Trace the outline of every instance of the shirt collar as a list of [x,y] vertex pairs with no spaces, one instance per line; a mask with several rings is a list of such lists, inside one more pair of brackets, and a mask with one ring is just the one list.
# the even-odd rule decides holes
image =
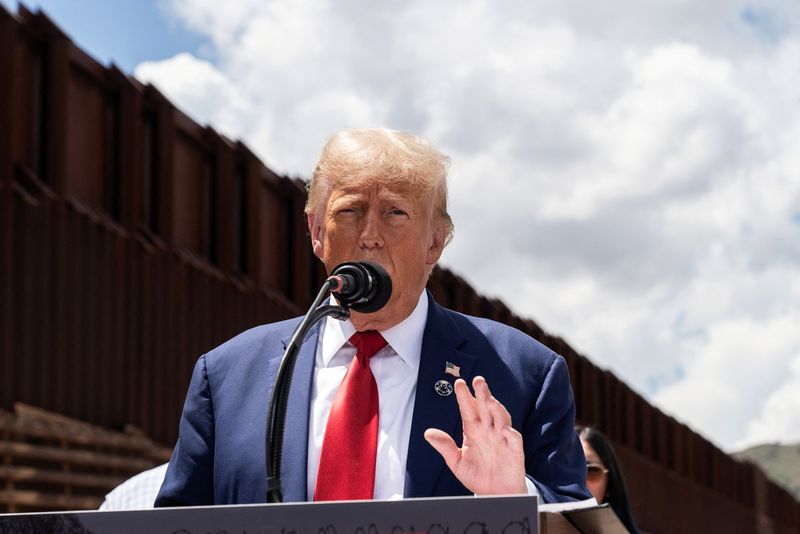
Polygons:
[[[427,316],[429,302],[427,292],[423,290],[416,306],[410,315],[398,324],[380,332],[394,352],[408,365],[413,368],[418,368],[420,359],[422,342]],[[335,355],[356,331],[350,319],[343,322],[328,316],[322,326],[321,337],[321,354],[323,366],[327,367]]]

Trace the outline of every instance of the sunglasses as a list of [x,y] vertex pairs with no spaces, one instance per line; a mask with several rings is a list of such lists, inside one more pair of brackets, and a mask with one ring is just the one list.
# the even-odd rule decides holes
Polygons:
[[602,465],[597,463],[587,463],[587,481],[591,482],[595,482],[599,481],[608,473],[608,469]]

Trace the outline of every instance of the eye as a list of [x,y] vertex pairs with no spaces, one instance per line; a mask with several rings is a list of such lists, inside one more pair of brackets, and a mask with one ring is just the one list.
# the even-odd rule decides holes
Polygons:
[[587,463],[587,481],[596,482],[600,480],[608,473],[608,469],[600,464],[596,463]]

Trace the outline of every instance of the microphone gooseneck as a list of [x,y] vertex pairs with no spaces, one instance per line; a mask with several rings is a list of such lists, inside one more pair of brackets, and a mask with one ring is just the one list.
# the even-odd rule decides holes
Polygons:
[[[328,315],[343,321],[349,318],[351,308],[362,313],[371,313],[379,310],[390,300],[392,289],[391,279],[384,268],[374,262],[347,262],[336,267],[323,285],[306,314],[296,328],[285,350],[277,375],[270,400],[265,433],[265,450],[267,502],[283,502],[280,477],[284,427],[293,370],[299,351],[310,328],[318,321]],[[322,302],[330,290],[340,305],[323,305]]]

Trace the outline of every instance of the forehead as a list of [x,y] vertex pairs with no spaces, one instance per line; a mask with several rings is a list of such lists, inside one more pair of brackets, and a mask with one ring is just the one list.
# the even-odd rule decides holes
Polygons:
[[581,438],[581,443],[583,447],[585,456],[587,460],[598,463],[602,463],[602,462],[599,456],[596,452],[587,441],[583,438]]
[[357,197],[393,200],[402,200],[413,203],[421,203],[426,196],[419,186],[402,181],[387,180],[369,178],[350,178],[337,180],[330,185],[329,200],[345,197]]

